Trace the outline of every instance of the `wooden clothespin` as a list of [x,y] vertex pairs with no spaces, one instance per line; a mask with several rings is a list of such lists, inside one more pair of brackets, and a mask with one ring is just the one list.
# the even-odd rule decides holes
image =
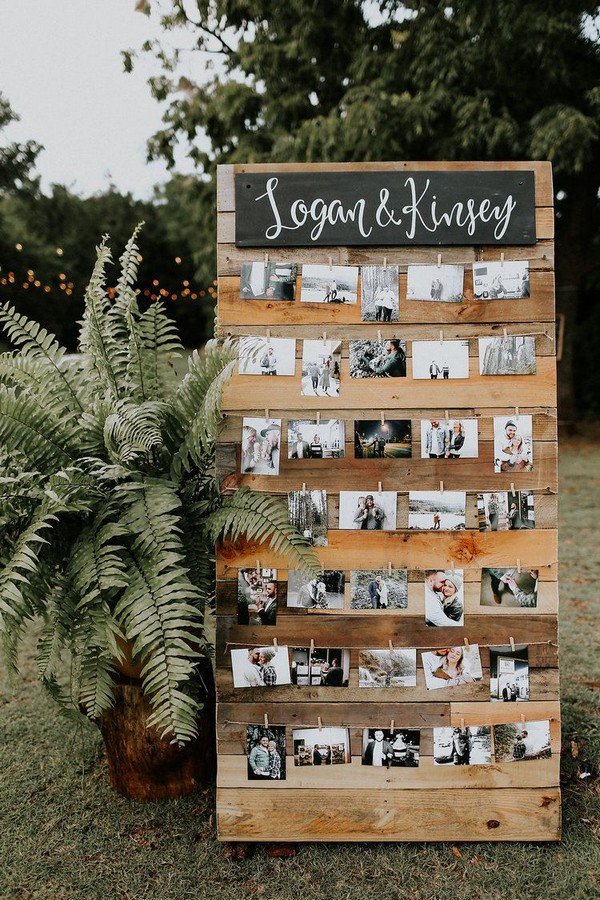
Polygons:
[[267,329],[266,332],[266,336],[267,344],[271,343],[270,342],[271,334],[270,329]]
[[326,331],[323,331],[323,344],[326,344],[327,340],[327,336]]
[[521,574],[521,562],[520,558],[517,558],[517,570],[518,574]]
[[510,485],[510,491],[511,493],[515,493],[515,487],[514,482],[511,482]]
[[258,559],[256,559],[256,570],[259,574],[261,570],[260,564],[260,560]]
[[269,728],[269,722],[268,715],[266,712],[264,715],[264,726],[265,728]]
[[310,651],[309,651],[311,658],[313,654],[315,647],[314,639],[311,639],[310,644]]
[[444,491],[444,483],[441,479],[439,483],[439,487],[440,493],[444,494],[443,493]]
[[504,262],[505,256],[504,252],[501,252],[500,255],[500,262],[502,268],[504,266]]
[[317,411],[316,414],[316,421],[317,425],[320,425],[320,411]]
[[520,717],[521,727],[524,727],[525,725],[525,717],[523,713],[521,713]]
[[464,717],[461,717],[460,720],[460,728],[463,729],[464,729],[465,725],[465,722]]
[[306,487],[306,483],[304,482],[303,481],[302,488],[302,493],[306,493],[307,489]]
[[264,257],[264,266],[265,268],[268,266],[269,260],[269,253],[267,252],[265,252]]
[[265,411],[265,419],[269,419],[269,408],[265,408],[264,413]]
[[515,406],[515,417],[518,421],[519,415],[519,407],[517,406]]
[[378,481],[378,493],[381,494],[382,492],[382,482],[380,481]]
[[321,730],[322,730],[322,720],[320,716],[317,717],[318,729]]
[[382,333],[380,329],[378,329],[377,334],[377,339],[380,344],[382,341]]
[[445,411],[445,420],[448,424],[449,422],[449,414],[447,408]]
[[278,650],[278,645],[277,640],[274,636],[273,641],[273,645],[276,651]]
[[381,425],[383,426],[385,423],[385,418],[384,411],[381,411]]
[[383,261],[383,265],[384,269],[387,269],[387,256],[384,256]]
[[503,329],[503,337],[504,341],[506,341],[508,340],[508,336],[507,329],[505,326]]
[[515,646],[514,637],[510,636],[512,637],[509,637],[509,641],[512,653],[513,652],[515,652]]
[[393,719],[391,719],[390,726],[390,732],[393,733],[394,731],[395,724],[395,720]]
[[388,576],[391,577],[392,575],[392,565],[391,561],[388,561]]
[[332,270],[333,266],[333,262],[331,254],[328,258],[329,265],[329,269]]
[[437,255],[437,267],[440,268],[442,263],[442,255],[443,254],[439,253]]
[[391,638],[388,642],[389,650],[391,652],[395,651],[394,650],[394,648]]
[[465,637],[464,640],[464,644],[467,650],[470,648],[470,645],[467,637]]
[[444,339],[444,337],[443,330],[440,330],[439,335],[440,344],[441,343],[443,343]]

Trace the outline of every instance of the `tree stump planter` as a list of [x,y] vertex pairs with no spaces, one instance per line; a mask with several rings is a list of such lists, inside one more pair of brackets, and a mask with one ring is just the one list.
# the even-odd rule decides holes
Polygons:
[[199,737],[182,748],[170,743],[168,737],[161,739],[159,729],[146,727],[146,723],[151,711],[150,704],[142,693],[141,682],[135,679],[124,679],[114,687],[115,704],[104,714],[99,724],[105,745],[111,787],[124,797],[146,802],[177,797],[195,793],[213,780],[216,768],[215,729],[215,703],[214,680],[212,669],[209,664],[201,671],[205,689],[202,699],[204,705],[199,718]]

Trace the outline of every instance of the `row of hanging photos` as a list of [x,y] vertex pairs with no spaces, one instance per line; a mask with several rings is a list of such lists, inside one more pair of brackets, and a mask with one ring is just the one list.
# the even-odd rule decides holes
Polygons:
[[[512,652],[515,652],[515,644],[514,637],[510,636],[508,639]],[[315,647],[315,643],[314,639],[311,639],[310,644],[310,653],[313,654]],[[396,649],[393,644],[392,640],[388,640],[388,646],[391,653]],[[273,647],[278,651],[278,643],[277,638],[273,637],[272,642]],[[468,650],[470,646],[469,641],[467,637],[464,637],[464,645]]]
[[[442,254],[438,252],[437,257],[437,265],[439,269],[442,265]],[[264,258],[264,263],[265,267],[269,264],[269,253],[265,251]],[[505,253],[501,251],[500,258],[500,263],[503,268],[505,259]],[[334,268],[333,267],[333,258],[330,254],[328,257],[328,264],[330,269]],[[387,270],[387,256],[383,256],[383,268]]]
[[[554,336],[552,333],[545,330],[529,332],[520,332],[514,337],[522,337],[543,335],[554,341]],[[267,344],[270,342],[271,336],[270,328],[269,330],[267,327],[265,335]],[[439,330],[439,340],[442,345],[444,341],[444,333],[442,329]],[[325,329],[322,334],[323,345],[327,343],[327,332]],[[503,339],[508,340],[508,335],[507,328],[503,327]],[[381,330],[378,329],[377,334],[377,338],[380,343],[383,339]]]
[[[520,414],[520,407],[516,406],[514,408],[514,418],[518,421]],[[265,419],[270,419],[270,408],[266,407],[264,409],[264,415]],[[315,411],[316,423],[320,425],[321,411]],[[381,420],[381,424],[385,425],[385,414],[383,410],[380,412]],[[448,410],[446,408],[445,413],[445,420],[447,421],[450,419]],[[551,414],[546,410],[541,411],[547,415]],[[494,418],[494,416],[490,416],[489,418]],[[379,488],[379,492],[381,493],[381,488]],[[439,483],[443,485],[443,481]],[[443,492],[443,487],[441,489]]]
[[[263,719],[265,728],[268,729],[270,726],[268,714],[264,712],[264,717]],[[319,730],[323,729],[322,717],[318,715],[317,720],[317,726]],[[526,721],[525,715],[522,712],[520,716],[521,727],[525,727]],[[390,725],[390,732],[393,732],[395,728],[395,720],[391,718]],[[459,724],[461,729],[465,727],[465,720],[462,716],[459,720]]]
[[[517,557],[516,564],[517,573],[521,574],[522,568],[521,559]],[[394,568],[391,561],[388,561],[388,575],[391,576]],[[256,561],[256,570],[259,574],[262,570],[259,558]],[[455,570],[455,566],[454,561],[451,561],[450,566],[453,573]],[[514,492],[511,487],[511,492],[515,493]]]

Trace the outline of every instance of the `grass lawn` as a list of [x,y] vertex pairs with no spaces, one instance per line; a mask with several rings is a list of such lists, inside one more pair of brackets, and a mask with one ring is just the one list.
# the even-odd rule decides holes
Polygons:
[[373,900],[402,897],[423,900],[558,898],[565,900],[600,897],[600,733],[598,722],[600,659],[597,622],[600,618],[600,593],[597,580],[600,496],[600,442],[570,441],[561,452],[561,647],[564,757],[563,762],[564,838],[561,844],[460,844],[460,835],[450,835],[446,844],[305,844],[292,859],[267,859],[261,846],[250,859],[234,863],[225,859],[215,836],[212,794],[146,806],[119,798],[109,790],[101,741],[92,726],[76,730],[58,717],[36,683],[34,666],[25,654],[21,677],[11,684],[0,671],[0,899],[73,900],[80,898],[121,898],[125,900],[188,898],[291,900]]

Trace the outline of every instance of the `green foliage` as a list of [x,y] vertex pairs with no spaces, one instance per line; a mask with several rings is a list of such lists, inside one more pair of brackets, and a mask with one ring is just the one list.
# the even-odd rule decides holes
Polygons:
[[[112,703],[114,682],[125,645],[140,664],[142,684],[153,710],[148,723],[179,744],[195,736],[198,705],[194,683],[199,662],[211,653],[204,620],[214,593],[214,542],[224,535],[264,541],[295,564],[314,572],[319,564],[304,538],[288,524],[286,508],[273,498],[242,489],[222,500],[216,475],[213,452],[220,424],[221,388],[230,376],[237,356],[234,344],[210,342],[204,354],[193,353],[185,379],[179,385],[171,373],[171,360],[182,348],[160,302],[141,312],[135,288],[138,261],[137,228],[125,249],[113,300],[109,299],[104,282],[110,253],[106,239],[101,242],[86,298],[77,359],[68,356],[52,335],[7,304],[0,308],[0,326],[18,350],[0,356],[0,604],[0,634],[8,663],[14,667],[19,643],[28,624],[38,617],[44,621],[37,659],[40,681],[71,717],[78,708],[96,721]],[[61,685],[58,677],[63,651],[71,653],[70,685]]]

